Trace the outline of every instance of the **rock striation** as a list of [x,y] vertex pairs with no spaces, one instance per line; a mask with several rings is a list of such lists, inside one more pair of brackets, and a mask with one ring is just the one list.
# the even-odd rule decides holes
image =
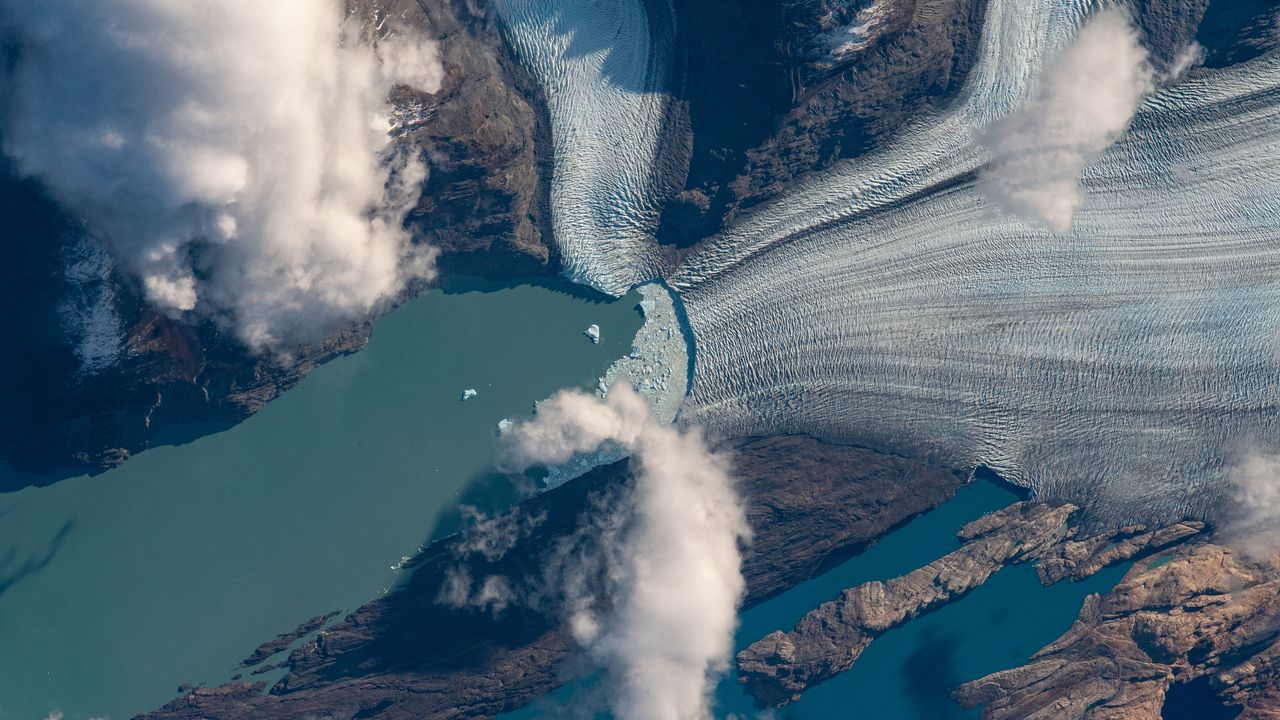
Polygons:
[[789,632],[775,631],[740,652],[737,659],[740,679],[756,699],[766,705],[779,705],[798,700],[803,690],[850,668],[876,636],[974,589],[1007,563],[1031,556],[1064,538],[1074,506],[1019,503],[968,524],[959,532],[964,545],[955,551],[904,576],[885,581],[872,581],[843,591],[839,597],[812,610]]

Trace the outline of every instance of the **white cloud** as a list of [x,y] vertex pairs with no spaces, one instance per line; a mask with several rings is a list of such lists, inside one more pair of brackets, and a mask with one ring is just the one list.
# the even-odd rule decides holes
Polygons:
[[1205,48],[1197,42],[1192,41],[1181,50],[1163,76],[1162,81],[1172,81],[1180,78],[1192,69],[1201,65],[1205,58]]
[[461,557],[472,554],[479,554],[491,563],[499,560],[519,542],[530,535],[535,529],[545,521],[547,516],[545,511],[530,515],[520,512],[511,512],[489,517],[472,506],[463,505],[458,508],[468,525],[454,548],[454,553]]
[[410,84],[428,92],[438,90],[443,72],[433,43],[393,34],[374,49],[356,23],[344,18],[338,0],[222,0],[210,4],[179,0],[70,0],[53,4],[31,0],[0,0],[8,31],[21,49],[9,79],[3,146],[22,172],[40,178],[54,195],[107,240],[122,267],[137,278],[150,301],[174,316],[191,311],[228,322],[251,349],[274,349],[313,338],[337,322],[367,315],[399,291],[408,276],[430,274],[431,252],[413,249],[401,224],[427,172],[420,159],[389,147],[386,100],[393,84]]
[[698,429],[683,432],[655,421],[644,398],[622,382],[611,389],[606,400],[576,392],[563,392],[539,405],[537,418],[508,432],[512,455],[524,464],[563,462],[575,453],[592,451],[605,442],[618,442],[632,451],[635,482],[611,518],[599,522],[605,542],[607,599],[584,598],[586,582],[574,581],[564,583],[570,609],[569,627],[588,652],[609,674],[613,715],[621,720],[700,720],[710,717],[710,680],[727,669],[744,585],[739,547],[749,535],[742,504],[730,476],[728,458],[710,451]]
[[517,597],[506,577],[501,575],[488,575],[478,583],[474,582],[470,572],[465,565],[456,565],[447,569],[445,579],[435,599],[435,603],[458,609],[473,608],[490,611],[496,614],[504,611]]
[[982,140],[996,155],[981,180],[986,195],[1009,212],[1039,221],[1061,235],[1070,232],[1073,215],[1086,201],[1080,174],[1125,132],[1140,102],[1153,88],[1153,70],[1127,10],[1112,8],[1099,11],[1082,27],[1072,44],[1043,70],[1038,95],[1025,106],[988,129]]
[[1223,541],[1259,561],[1271,558],[1280,552],[1280,455],[1251,450],[1243,454],[1241,459],[1228,474],[1229,491],[1227,504],[1218,525],[1218,534]]

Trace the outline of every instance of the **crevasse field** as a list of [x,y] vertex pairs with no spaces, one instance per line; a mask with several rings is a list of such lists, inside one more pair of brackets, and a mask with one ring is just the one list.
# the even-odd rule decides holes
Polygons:
[[[919,119],[879,150],[809,179],[702,245],[666,278],[680,295],[694,341],[694,371],[683,417],[723,435],[801,432],[966,467],[987,465],[1043,496],[1085,504],[1099,521],[1113,523],[1212,515],[1224,477],[1243,452],[1280,451],[1280,167],[1265,159],[1280,157],[1280,53],[1162,83],[1143,103],[1129,130],[1082,178],[1088,197],[1069,234],[1058,235],[998,209],[980,193],[976,174],[991,158],[976,137],[1031,96],[1044,63],[1068,43],[1096,3],[1079,0],[990,0],[978,64],[948,112]],[[658,146],[663,116],[652,91],[653,66],[637,59],[670,48],[637,35],[648,26],[639,0],[564,4],[508,0],[505,20],[520,54],[547,94],[557,155],[552,209],[560,250],[573,278],[615,294],[654,274],[662,255],[649,232],[661,198],[649,150]]]
[[672,176],[670,155],[663,151],[663,134],[670,101],[665,92],[671,83],[674,34],[672,13],[656,2],[654,12],[647,14],[643,0],[499,0],[495,2],[517,56],[543,90],[549,112],[554,156],[551,185],[552,222],[566,274],[573,280],[619,297],[636,284],[661,277],[665,263],[653,237],[663,203],[678,190],[682,177]]

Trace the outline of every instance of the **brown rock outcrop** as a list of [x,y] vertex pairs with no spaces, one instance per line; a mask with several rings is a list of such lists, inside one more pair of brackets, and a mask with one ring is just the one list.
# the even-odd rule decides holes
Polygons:
[[1042,584],[1048,585],[1067,578],[1078,581],[1091,576],[1102,569],[1132,558],[1138,555],[1174,545],[1203,531],[1205,526],[1204,522],[1189,520],[1154,530],[1148,530],[1142,525],[1128,526],[1113,533],[1096,535],[1079,540],[1067,539],[1042,554],[1035,566]]
[[442,250],[438,263],[442,270],[503,279],[553,274],[551,233],[548,221],[544,162],[551,152],[548,127],[539,89],[507,52],[493,13],[480,4],[458,0],[346,0],[351,11],[375,18],[390,17],[437,42],[445,74],[440,91],[427,95],[404,90],[392,100],[421,119],[408,123],[400,136],[429,161],[429,176],[417,205],[406,221],[424,241]]
[[964,545],[955,551],[911,573],[884,582],[872,581],[843,591],[839,597],[812,610],[789,632],[774,631],[738,654],[739,681],[747,685],[749,692],[765,705],[779,705],[797,700],[803,690],[850,668],[872,640],[883,632],[960,596],[985,582],[989,576],[1008,563],[1031,557],[1059,542],[1068,532],[1068,521],[1076,507],[1069,505],[1054,506],[1021,502],[967,524],[958,534]]
[[1110,593],[1089,596],[1074,626],[1061,638],[1037,653],[1027,665],[993,674],[961,686],[954,695],[965,707],[983,706],[983,720],[1143,720],[1160,717],[1169,687],[1203,678],[1226,704],[1241,706],[1243,719],[1280,717],[1280,675],[1277,671],[1280,643],[1280,563],[1257,564],[1224,546],[1200,544],[1180,548],[1169,562],[1137,564]]
[[327,621],[340,614],[338,610],[326,614],[314,617],[301,624],[292,631],[281,633],[271,640],[263,643],[241,662],[241,667],[252,667],[260,664],[269,657],[286,649],[294,642],[320,629]]
[[986,0],[880,0],[875,34],[862,49],[838,56],[832,54],[841,23],[851,25],[861,4],[779,0],[677,0],[676,5],[679,58],[685,70],[682,98],[688,103],[694,145],[685,190],[668,207],[659,236],[663,241],[687,246],[731,223],[742,210],[777,196],[799,178],[866,151],[913,116],[940,107],[958,90],[976,57]]
[[[577,650],[554,607],[515,603],[497,615],[480,609],[447,607],[439,601],[452,569],[461,561],[472,579],[502,575],[518,593],[537,591],[549,551],[588,522],[593,501],[630,481],[626,462],[598,469],[559,488],[533,498],[512,511],[531,521],[499,523],[519,530],[506,552],[482,552],[464,535],[432,544],[415,561],[417,569],[403,589],[364,605],[289,656],[289,674],[265,697],[252,684],[232,683],[217,689],[188,692],[145,719],[354,717],[403,718],[472,718],[489,716],[524,704],[560,685],[559,669]],[[832,560],[865,548],[895,526],[948,500],[963,480],[949,471],[860,448],[830,445],[806,437],[776,437],[732,442],[735,472],[747,502],[755,547],[744,563],[749,605],[804,580]]]

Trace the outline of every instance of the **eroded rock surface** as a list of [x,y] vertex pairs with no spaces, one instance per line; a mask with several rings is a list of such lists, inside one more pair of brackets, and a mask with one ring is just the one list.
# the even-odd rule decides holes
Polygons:
[[1036,654],[1027,665],[996,673],[961,686],[954,695],[965,707],[983,706],[983,720],[1143,720],[1160,717],[1169,687],[1205,677],[1226,706],[1238,706],[1241,719],[1280,718],[1280,562],[1256,563],[1226,547],[1207,543],[1180,548],[1168,562],[1137,564],[1110,593],[1089,596],[1074,626],[1064,636]]
[[1055,505],[1021,502],[970,522],[956,534],[963,546],[924,567],[890,581],[873,581],[843,591],[841,595],[810,612],[789,632],[774,631],[738,654],[740,680],[762,705],[778,705],[796,701],[804,690],[852,667],[865,648],[880,634],[957,598],[984,583],[994,573],[1007,564],[1036,561],[1041,582],[1047,585],[1065,578],[1081,580],[1109,566],[1174,545],[1203,531],[1204,523],[1190,520],[1154,530],[1139,526],[1078,539],[1077,508],[1069,504]]

